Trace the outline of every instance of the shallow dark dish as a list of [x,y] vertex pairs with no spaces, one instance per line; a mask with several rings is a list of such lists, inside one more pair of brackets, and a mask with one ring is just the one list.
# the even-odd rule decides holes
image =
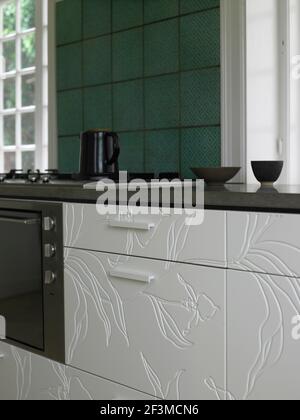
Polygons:
[[272,186],[279,178],[282,172],[284,163],[283,161],[252,161],[251,164],[253,172],[257,180],[264,186]]
[[241,168],[239,167],[225,167],[205,168],[191,168],[194,174],[200,179],[204,179],[205,183],[209,185],[223,185],[237,175]]

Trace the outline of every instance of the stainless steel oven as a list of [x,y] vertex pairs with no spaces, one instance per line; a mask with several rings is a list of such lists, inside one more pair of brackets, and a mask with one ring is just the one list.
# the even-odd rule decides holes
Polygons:
[[60,362],[64,362],[64,294],[63,271],[63,231],[62,204],[56,203],[0,199],[0,316],[2,331],[2,337],[6,342],[16,345]]

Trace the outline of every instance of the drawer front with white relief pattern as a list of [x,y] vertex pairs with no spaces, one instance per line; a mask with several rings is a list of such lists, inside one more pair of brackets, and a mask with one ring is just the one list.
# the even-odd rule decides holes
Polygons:
[[160,261],[65,248],[66,339],[66,357],[69,365],[123,384],[164,399],[191,399],[200,400],[225,398],[225,301],[225,270],[221,269]]
[[96,205],[80,204],[64,204],[64,243],[66,247],[84,249],[157,259],[220,267],[224,267],[226,263],[225,235],[226,227],[226,216],[225,212],[212,211],[198,212],[201,223],[195,226],[191,226],[186,223],[187,219],[186,215],[152,215],[116,216],[110,215],[104,216],[97,213]]
[[0,342],[0,400],[111,400],[141,400],[152,399],[152,397],[92,375],[54,362],[17,348]]
[[293,277],[300,277],[300,215],[236,212],[230,212],[228,215],[228,266],[232,269]]
[[227,341],[228,352],[227,356],[228,364],[228,394],[232,399],[241,400],[300,400],[300,394],[300,293],[300,279],[255,273],[234,271],[229,271],[227,281],[228,289],[227,320],[228,324]]

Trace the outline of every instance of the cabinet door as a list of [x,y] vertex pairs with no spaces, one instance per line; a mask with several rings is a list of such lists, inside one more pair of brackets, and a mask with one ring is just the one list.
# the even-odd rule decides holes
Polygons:
[[300,302],[300,280],[296,279],[269,275],[233,271],[229,271],[228,277],[228,389],[230,397],[235,399],[264,400],[300,399],[300,331],[299,324]]
[[2,357],[0,361],[0,400],[119,400],[140,400],[151,399],[152,397],[103,379],[54,362],[6,344],[0,344],[0,354]]
[[300,215],[261,213],[233,212],[228,212],[228,267],[234,269],[293,277],[300,277]]
[[67,364],[123,384],[164,399],[220,399],[225,397],[224,352],[225,319],[224,314],[225,290],[225,270],[121,256],[66,248],[65,279]]
[[226,229],[225,218],[225,212],[219,211],[198,211],[200,225],[190,226],[186,224],[186,215],[123,215],[110,215],[104,216],[98,214],[96,205],[64,203],[64,243],[67,247],[122,254],[126,255],[197,264],[211,266],[226,267],[226,240],[225,235]]

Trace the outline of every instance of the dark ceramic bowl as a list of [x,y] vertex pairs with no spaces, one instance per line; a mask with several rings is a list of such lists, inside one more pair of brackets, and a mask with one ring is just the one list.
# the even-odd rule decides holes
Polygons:
[[205,183],[209,185],[223,185],[237,175],[241,168],[239,167],[219,167],[215,168],[191,168],[191,169],[196,176],[200,179],[204,179]]
[[282,172],[284,163],[283,161],[252,161],[251,164],[253,172],[257,180],[264,186],[269,186],[274,184],[279,178]]

